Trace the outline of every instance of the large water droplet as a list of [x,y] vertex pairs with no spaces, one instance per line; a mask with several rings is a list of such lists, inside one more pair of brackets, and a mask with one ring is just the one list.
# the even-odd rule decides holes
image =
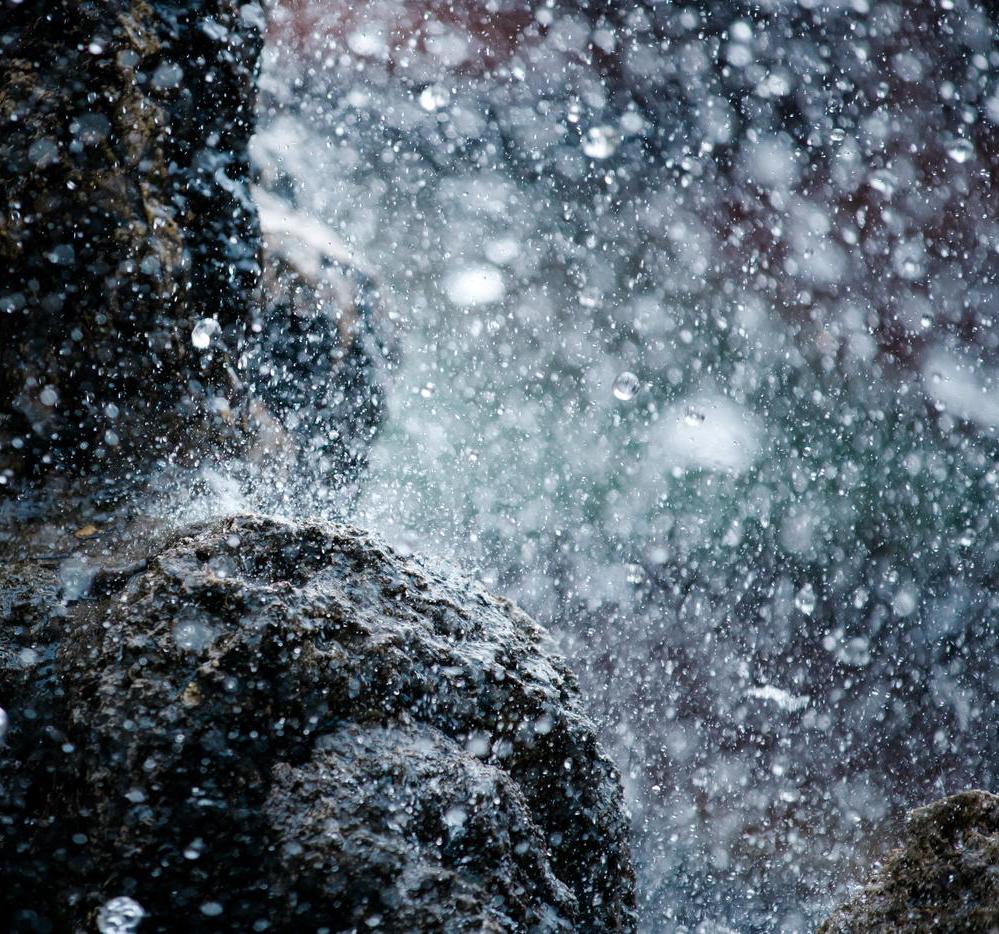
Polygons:
[[192,343],[196,349],[203,350],[208,349],[214,335],[218,333],[221,329],[217,320],[213,318],[203,318],[198,321],[193,328],[191,336]]
[[640,387],[640,383],[638,378],[632,371],[624,371],[617,376],[613,383],[612,390],[615,397],[619,400],[624,401],[628,401],[634,398]]
[[445,107],[450,99],[450,95],[447,89],[437,85],[431,85],[423,89],[419,96],[420,107],[429,112]]
[[946,145],[946,149],[949,157],[957,163],[962,164],[968,161],[975,153],[974,147],[970,140],[962,138],[952,138]]
[[798,610],[806,615],[811,615],[816,606],[816,595],[813,587],[810,583],[806,583],[797,593],[795,599],[795,605]]
[[614,128],[607,126],[599,126],[588,129],[582,141],[582,152],[590,158],[599,160],[608,158],[616,151],[618,143],[618,136]]
[[103,934],[131,934],[136,931],[145,913],[140,904],[132,898],[124,896],[120,896],[107,901],[99,910],[97,920],[97,930]]

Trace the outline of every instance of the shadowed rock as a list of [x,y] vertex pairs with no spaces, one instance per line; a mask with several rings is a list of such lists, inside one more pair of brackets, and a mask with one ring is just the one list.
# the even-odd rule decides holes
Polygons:
[[909,813],[900,847],[891,853],[860,892],[833,913],[820,928],[821,934],[846,934],[875,931],[910,932],[939,931],[988,933],[999,929],[999,796],[973,789],[939,800]]
[[[307,269],[279,236],[262,241],[258,211],[250,189],[248,144],[255,124],[255,77],[264,16],[259,5],[231,0],[185,0],[39,3],[3,0],[0,21],[0,488],[55,474],[136,474],[163,457],[187,462],[248,451],[252,460],[281,459],[320,477],[350,482],[363,470],[369,445],[382,420],[380,363],[387,344],[372,332],[385,321],[375,310],[370,277],[341,263],[338,276],[355,282],[330,298],[331,269]],[[293,219],[296,234],[316,224],[299,215]]]
[[228,0],[28,2],[4,2],[0,30],[0,471],[9,483],[26,474],[121,469],[125,460],[140,464],[159,453],[215,445],[234,438],[242,386],[236,369],[257,299],[260,238],[257,217],[247,189],[247,144],[254,125],[254,76],[261,43],[259,6]]
[[217,930],[355,929],[377,922],[385,930],[630,930],[633,925],[633,879],[626,849],[626,824],[616,772],[599,749],[593,724],[581,713],[573,677],[545,645],[546,635],[521,611],[475,584],[398,555],[350,526],[237,516],[176,532],[139,559],[141,535],[112,550],[133,562],[118,569],[97,565],[85,579],[31,561],[12,566],[0,582],[3,613],[0,676],[11,724],[0,766],[5,884],[0,900],[13,930],[62,930],[89,923],[99,905],[116,896],[132,896],[148,914],[143,930]]

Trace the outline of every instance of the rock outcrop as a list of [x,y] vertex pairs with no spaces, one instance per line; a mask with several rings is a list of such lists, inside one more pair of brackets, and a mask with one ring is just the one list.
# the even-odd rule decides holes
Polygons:
[[862,890],[832,914],[820,928],[820,934],[851,934],[876,931],[909,932],[943,931],[982,934],[999,930],[999,796],[983,791],[973,790],[956,794],[912,811],[907,818],[901,845],[890,854]]
[[[0,681],[10,724],[0,763],[3,884],[0,901],[5,930],[88,930],[101,905],[116,897],[131,897],[145,912],[142,930],[392,930],[630,930],[634,925],[632,880],[620,788],[615,770],[599,749],[594,726],[581,712],[573,676],[545,644],[545,633],[521,611],[470,582],[401,556],[350,526],[236,515],[165,535],[147,530],[123,534],[121,543],[90,544],[73,567],[49,568],[36,559],[8,565],[0,580]],[[129,563],[116,568],[100,561],[101,550]]]
[[3,4],[0,37],[0,486],[0,651],[0,925],[2,931],[276,931],[381,929],[391,931],[632,930],[634,894],[620,784],[581,708],[573,678],[528,616],[474,584],[396,554],[351,526],[237,515],[191,526],[150,508],[156,484],[195,482],[194,464],[238,451],[265,473],[319,460],[328,487],[359,471],[381,411],[371,356],[385,351],[368,318],[363,276],[353,274],[353,292],[326,294],[334,278],[325,259],[314,269],[277,237],[262,298],[260,222],[250,190],[247,152],[262,15],[259,5],[228,0],[27,1]]
[[254,82],[264,17],[258,5],[230,0],[86,0],[4,3],[0,39],[0,472],[8,483],[29,474],[130,469],[163,453],[224,445],[236,439],[243,388],[237,366],[258,301],[260,228],[248,190],[248,141],[254,126]]
[[[191,462],[238,453],[259,461],[279,457],[289,466],[344,486],[357,478],[382,417],[381,386],[390,340],[375,301],[372,279],[321,243],[322,263],[302,262],[305,251],[289,249],[287,231],[270,229],[265,243],[250,181],[249,140],[255,125],[255,78],[265,18],[259,4],[227,0],[128,0],[40,3],[4,3],[0,26],[0,492],[29,478],[140,473],[157,460]],[[296,234],[322,225],[296,215]]]

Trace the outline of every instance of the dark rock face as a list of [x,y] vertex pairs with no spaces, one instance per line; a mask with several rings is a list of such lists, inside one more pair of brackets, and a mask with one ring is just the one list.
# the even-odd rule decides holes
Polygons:
[[[0,19],[0,383],[0,470],[9,478],[30,471],[72,470],[174,447],[182,435],[230,436],[240,382],[235,370],[259,282],[259,229],[245,183],[248,173],[247,143],[253,127],[254,75],[261,41],[259,7],[230,0],[144,2],[137,0],[6,3]],[[204,320],[210,342],[198,348],[191,335]]]
[[[344,930],[377,924],[384,930],[629,930],[634,926],[632,873],[626,850],[626,825],[616,773],[598,747],[593,725],[581,712],[572,675],[544,646],[544,633],[522,612],[467,580],[441,574],[346,526],[242,516],[190,528],[151,549],[137,564],[90,574],[86,596],[67,605],[65,580],[35,563],[12,564],[0,583],[0,683],[11,723],[0,763],[3,886],[0,913],[11,930],[63,930],[91,923],[98,906],[114,896],[131,895],[148,914],[141,930]],[[138,541],[112,552],[134,560]]]
[[351,270],[355,287],[329,298],[330,270],[306,268],[273,237],[265,244],[250,187],[248,143],[255,124],[255,76],[264,17],[258,4],[233,1],[0,2],[0,333],[0,490],[30,477],[141,472],[156,458],[198,459],[247,451],[308,467],[310,475],[352,482],[365,467],[368,448],[382,421],[381,388],[389,355],[370,277]]
[[901,846],[892,852],[860,893],[835,911],[819,930],[825,934],[877,931],[910,932],[935,931],[988,932],[999,930],[999,796],[978,790],[961,792],[909,813]]
[[342,247],[338,247],[336,233],[267,191],[254,189],[264,236],[263,304],[258,325],[259,336],[246,358],[243,372],[254,397],[259,400],[287,440],[300,476],[340,478],[339,488],[364,474],[370,447],[384,416],[384,386],[397,357],[394,336],[373,275]]

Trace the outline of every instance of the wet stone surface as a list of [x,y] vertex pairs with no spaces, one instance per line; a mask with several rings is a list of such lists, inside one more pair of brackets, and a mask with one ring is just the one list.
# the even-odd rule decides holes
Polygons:
[[942,931],[987,932],[999,929],[999,796],[984,791],[972,790],[953,795],[909,812],[900,846],[891,852],[863,889],[831,915],[820,928],[820,934],[846,934],[863,931]]
[[633,926],[633,876],[626,849],[626,825],[617,773],[598,746],[594,725],[581,711],[574,679],[529,616],[475,584],[399,555],[353,527],[313,521],[295,523],[248,515],[218,519],[173,532],[146,530],[110,553],[129,554],[130,563],[113,568],[97,561],[83,582],[38,558],[6,562],[0,577],[0,681],[10,724],[0,762],[3,886],[0,913],[13,930],[59,930],[90,926],[109,898],[132,898],[144,913],[140,930],[216,930],[337,930],[374,925],[386,930],[630,930]]

